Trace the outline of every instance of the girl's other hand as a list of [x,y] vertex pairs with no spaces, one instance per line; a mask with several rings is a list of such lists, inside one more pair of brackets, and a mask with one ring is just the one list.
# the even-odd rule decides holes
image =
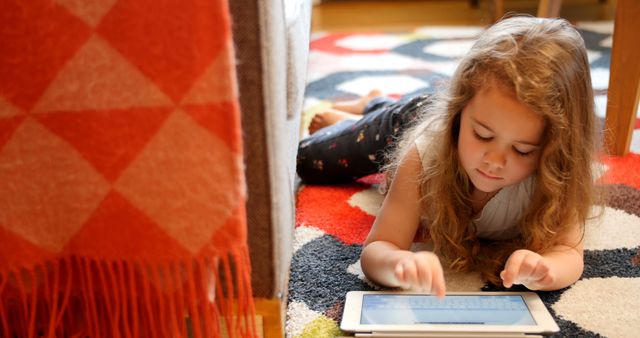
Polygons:
[[445,283],[442,266],[437,256],[433,252],[424,251],[422,252],[409,252],[395,265],[394,274],[400,285],[400,287],[406,290],[412,290],[431,293],[436,295],[440,298],[444,297],[446,292]]
[[520,249],[511,254],[506,263],[504,270],[499,274],[502,279],[504,287],[509,288],[516,284],[521,284],[531,290],[536,290],[544,288],[553,283],[555,279],[549,265],[544,258],[539,254],[530,250]]

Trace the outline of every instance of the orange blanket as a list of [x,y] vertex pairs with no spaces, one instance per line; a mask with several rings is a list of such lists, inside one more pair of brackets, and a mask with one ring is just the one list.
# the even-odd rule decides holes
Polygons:
[[251,292],[244,206],[245,196],[239,116],[228,9],[226,0],[118,0],[96,1],[54,0],[0,0],[0,231],[0,337],[213,337],[228,329],[230,336],[253,336]]

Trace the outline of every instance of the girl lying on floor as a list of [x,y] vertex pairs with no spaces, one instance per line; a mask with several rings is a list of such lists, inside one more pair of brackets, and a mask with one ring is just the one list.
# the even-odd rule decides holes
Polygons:
[[[424,291],[444,296],[446,288],[441,261],[456,271],[480,271],[489,282],[509,288],[518,283],[533,290],[554,290],[566,287],[578,280],[582,273],[584,224],[595,201],[594,176],[591,165],[596,149],[594,102],[586,50],[580,34],[566,20],[513,17],[501,21],[485,31],[460,63],[445,93],[418,96],[396,102],[375,91],[356,101],[333,105],[334,109],[315,116],[310,127],[310,136],[299,143],[297,174],[307,183],[341,183],[381,171],[386,173],[388,187],[384,201],[364,245],[361,256],[362,269],[369,279],[385,286]],[[417,232],[434,243],[434,251],[411,252],[410,247]]]

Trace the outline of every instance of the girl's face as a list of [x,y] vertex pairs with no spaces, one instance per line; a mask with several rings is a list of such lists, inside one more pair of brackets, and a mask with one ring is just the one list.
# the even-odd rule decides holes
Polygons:
[[516,99],[514,94],[498,85],[496,81],[488,81],[488,86],[477,92],[462,111],[458,141],[458,151],[461,163],[475,188],[484,192],[493,192],[510,185],[518,183],[533,173],[537,169],[542,149],[543,133],[545,126],[544,118]]

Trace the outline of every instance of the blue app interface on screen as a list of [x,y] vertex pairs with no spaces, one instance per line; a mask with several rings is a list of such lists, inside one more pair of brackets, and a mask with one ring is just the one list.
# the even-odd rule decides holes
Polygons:
[[450,295],[442,299],[429,295],[364,295],[361,319],[361,324],[388,325],[435,324],[515,325],[536,325],[521,295],[488,296],[476,295],[469,296],[463,295]]

